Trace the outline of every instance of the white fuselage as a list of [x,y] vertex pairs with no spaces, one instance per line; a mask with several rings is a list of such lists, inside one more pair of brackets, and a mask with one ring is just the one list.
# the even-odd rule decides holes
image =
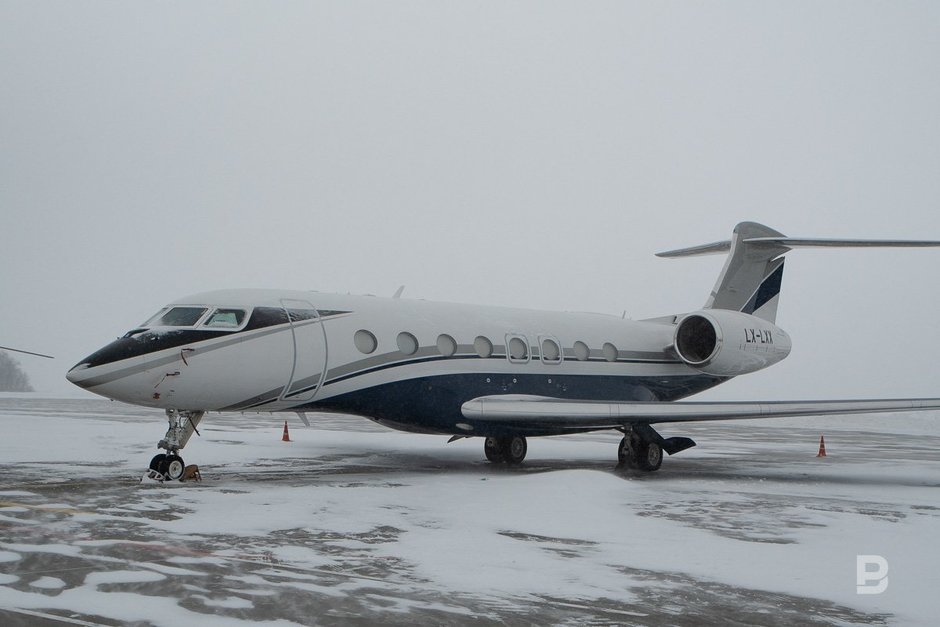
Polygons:
[[[635,321],[604,315],[490,307],[406,299],[269,290],[233,290],[198,294],[169,304],[167,310],[188,307],[201,316],[187,327],[153,324],[139,328],[87,358],[67,375],[71,381],[103,396],[145,406],[194,411],[299,411],[319,409],[357,413],[401,429],[459,434],[478,429],[460,415],[461,403],[485,395],[520,394],[576,399],[676,400],[728,379],[704,374],[682,362],[670,348],[675,328],[673,320]],[[216,311],[243,312],[237,325],[233,319],[221,327],[212,323]]]

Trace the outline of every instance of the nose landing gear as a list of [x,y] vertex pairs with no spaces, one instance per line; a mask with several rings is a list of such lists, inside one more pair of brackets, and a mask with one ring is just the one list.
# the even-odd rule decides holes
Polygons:
[[156,446],[168,452],[155,455],[152,459],[149,466],[150,471],[157,473],[164,479],[176,481],[182,479],[186,467],[183,460],[178,453],[187,443],[194,431],[198,435],[197,427],[204,415],[205,411],[180,411],[173,409],[167,409],[166,413],[169,426],[167,433]]

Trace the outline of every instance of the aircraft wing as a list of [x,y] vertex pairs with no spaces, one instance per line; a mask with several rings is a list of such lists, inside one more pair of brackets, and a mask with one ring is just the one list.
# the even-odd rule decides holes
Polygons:
[[462,404],[462,413],[466,418],[520,426],[575,430],[615,428],[638,423],[652,424],[670,422],[715,421],[721,420],[919,411],[940,410],[940,398],[912,399],[759,402],[623,402],[567,400],[544,397],[517,395],[497,395],[476,398]]
[[4,346],[0,346],[0,350],[5,350],[20,353],[41,357],[52,359],[55,357],[48,355],[42,354]]

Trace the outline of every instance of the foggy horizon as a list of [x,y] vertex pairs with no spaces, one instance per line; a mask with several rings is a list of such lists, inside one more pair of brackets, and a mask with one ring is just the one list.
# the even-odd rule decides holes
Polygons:
[[[406,298],[605,313],[637,319],[691,311],[705,303],[725,257],[659,260],[654,252],[727,239],[736,223],[750,219],[799,237],[940,239],[940,5],[933,3],[556,3],[442,4],[430,2],[124,4],[0,2],[0,205],[3,209],[0,344],[55,355],[55,361],[14,355],[39,393],[80,393],[63,378],[72,365],[179,297],[216,288],[266,287],[390,295],[404,283]],[[788,255],[777,322],[794,340],[790,358],[766,371],[736,379],[696,399],[864,398],[934,396],[932,357],[940,332],[928,317],[937,308],[940,250],[797,250]]]

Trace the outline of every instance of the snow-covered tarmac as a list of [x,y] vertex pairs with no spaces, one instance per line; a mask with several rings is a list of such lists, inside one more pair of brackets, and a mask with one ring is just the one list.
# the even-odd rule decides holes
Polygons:
[[[289,414],[293,443],[280,442],[283,415],[209,415],[184,452],[187,462],[201,465],[203,483],[145,484],[138,482],[166,427],[162,413],[96,399],[52,399],[10,395],[0,398],[0,624],[103,624],[208,625],[231,624],[462,624],[466,623],[699,625],[774,624],[936,624],[940,606],[940,419],[937,415],[829,418],[663,426],[663,435],[691,435],[700,446],[665,460],[659,473],[643,474],[615,469],[617,434],[607,433],[530,440],[528,461],[514,469],[485,463],[479,438],[445,445],[446,438],[392,432],[356,417],[313,415],[310,429]],[[856,555],[882,555],[890,565],[888,589],[880,595],[856,594]],[[829,458],[815,458],[819,434],[825,432]]]

